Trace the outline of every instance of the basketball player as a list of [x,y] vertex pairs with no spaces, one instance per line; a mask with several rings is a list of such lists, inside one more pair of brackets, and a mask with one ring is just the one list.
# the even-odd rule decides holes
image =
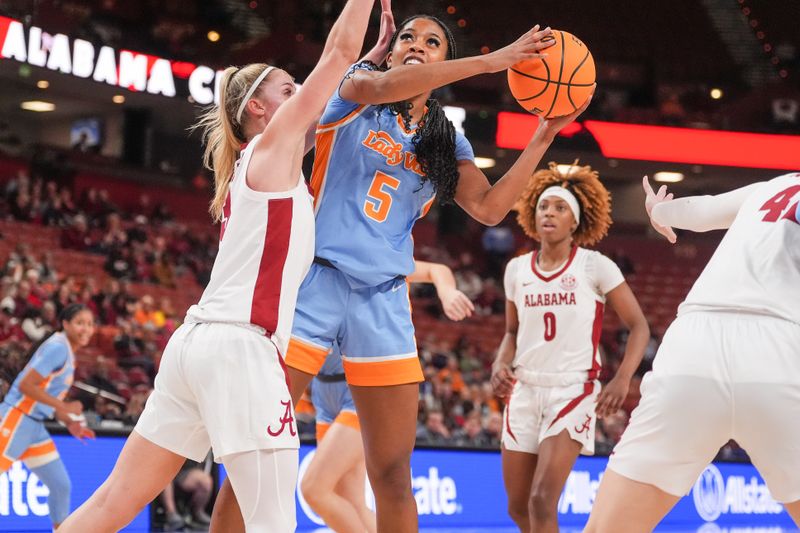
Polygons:
[[[200,119],[207,140],[206,159],[215,172],[216,190],[211,209],[214,218],[221,221],[221,242],[208,285],[199,303],[189,309],[185,323],[174,333],[165,350],[153,392],[110,477],[60,528],[65,532],[116,531],[122,528],[173,479],[186,457],[199,462],[212,447],[216,459],[224,464],[240,502],[246,530],[257,532],[293,532],[296,526],[294,496],[299,446],[282,357],[288,343],[298,287],[313,259],[314,225],[311,197],[301,171],[305,132],[317,119],[348,66],[359,56],[373,0],[349,0],[328,36],[322,56],[299,93],[287,72],[261,63],[226,69],[221,80],[219,105]],[[247,143],[238,159],[240,143]]]
[[[307,502],[332,530],[339,532],[376,531],[375,514],[365,505],[365,484],[366,472],[364,450],[361,440],[360,427],[353,400],[347,385],[338,344],[334,344],[333,349],[311,385],[311,395],[316,414],[317,450],[302,480],[301,490]],[[459,321],[471,315],[474,309],[472,302],[461,292],[456,289],[456,282],[452,272],[446,265],[419,261],[415,261],[415,270],[406,280],[411,283],[433,283],[446,316],[452,320]]]
[[0,474],[6,472],[16,460],[21,460],[49,489],[47,500],[53,529],[57,528],[70,512],[71,484],[65,467],[43,421],[52,416],[64,424],[72,435],[80,440],[84,438],[94,438],[94,432],[86,427],[80,402],[76,401],[65,402],[64,399],[73,381],[75,366],[74,350],[86,346],[92,337],[95,327],[93,314],[84,304],[71,304],[63,309],[58,318],[59,330],[46,337],[35,346],[30,360],[14,381],[0,406]]
[[642,398],[604,474],[586,532],[650,532],[695,482],[702,471],[729,439],[735,439],[747,452],[765,480],[773,497],[783,505],[800,527],[800,488],[797,417],[800,407],[800,227],[797,210],[800,203],[800,173],[792,173],[715,196],[698,196],[673,199],[664,186],[655,194],[645,176],[645,206],[654,227],[672,243],[676,242],[675,228],[701,232],[726,228],[725,236],[678,311],[678,315],[665,334],[652,369],[642,382]]
[[469,142],[455,130],[436,101],[429,98],[431,90],[475,74],[500,71],[521,60],[534,57],[549,44],[541,40],[551,32],[534,28],[514,43],[491,54],[456,60],[453,36],[443,23],[429,16],[415,16],[401,24],[392,41],[385,71],[365,62],[355,65],[345,76],[338,91],[331,98],[317,130],[315,166],[311,184],[314,191],[317,226],[316,260],[302,286],[288,358],[294,399],[298,397],[322,365],[335,340],[340,344],[345,372],[359,414],[370,480],[376,497],[378,531],[417,531],[417,514],[409,477],[410,457],[415,439],[418,386],[423,377],[417,355],[404,279],[413,269],[411,230],[416,220],[425,215],[437,194],[442,202],[454,200],[478,221],[493,225],[503,219],[527,182],[527,178],[560,129],[575,119],[585,107],[569,116],[543,121],[511,170],[492,187],[475,164]]
[[[504,282],[506,295],[506,331],[493,366],[492,382],[497,396],[508,397],[502,436],[502,465],[510,515],[522,532],[558,532],[557,504],[564,485],[579,453],[593,454],[596,417],[614,414],[625,400],[633,374],[641,362],[649,337],[649,327],[636,299],[618,267],[604,255],[581,247],[594,244],[605,236],[610,225],[610,195],[590,166],[573,166],[563,175],[552,162],[548,169],[537,170],[518,204],[518,220],[527,235],[540,242],[539,250],[512,259],[507,266]],[[613,379],[601,389],[598,379],[601,368],[598,346],[602,329],[604,305],[607,301],[630,331],[622,363]]]

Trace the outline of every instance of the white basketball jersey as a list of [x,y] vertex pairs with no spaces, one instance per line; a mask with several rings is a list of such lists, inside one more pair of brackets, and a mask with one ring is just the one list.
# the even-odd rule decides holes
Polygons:
[[504,280],[506,295],[516,306],[519,322],[516,353],[513,365],[535,373],[562,373],[587,372],[587,379],[596,379],[602,365],[597,350],[602,330],[603,314],[606,294],[625,281],[619,268],[609,259],[598,252],[575,247],[565,265],[553,272],[541,272],[536,265],[536,251],[512,259],[507,266]]
[[245,149],[236,165],[228,196],[224,206],[219,248],[208,284],[198,304],[191,307],[187,314],[187,322],[220,322],[256,325],[264,329],[284,355],[289,341],[299,287],[309,269],[314,256],[314,229],[313,200],[302,174],[296,186],[288,191],[275,193],[257,192],[246,184],[246,171],[257,139],[253,139]]
[[800,172],[777,177],[758,186],[742,204],[735,219],[709,262],[679,308],[679,314],[701,310],[743,312],[775,316],[800,324],[800,223],[798,219],[798,205],[800,201]]

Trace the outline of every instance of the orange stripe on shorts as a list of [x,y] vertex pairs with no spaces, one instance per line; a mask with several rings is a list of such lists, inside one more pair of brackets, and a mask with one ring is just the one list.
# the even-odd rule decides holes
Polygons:
[[341,424],[354,429],[360,432],[360,423],[358,417],[356,413],[351,411],[341,411],[335,419],[333,423]]
[[332,424],[320,422],[316,422],[316,435],[317,447],[319,445],[329,429]]
[[387,386],[423,382],[424,378],[418,356],[395,360],[371,362],[353,362],[345,358],[343,361],[346,377],[348,384],[358,386]]
[[57,452],[56,446],[52,440],[45,441],[46,442],[30,446],[19,458],[21,460],[37,457],[51,453]]
[[286,365],[290,367],[315,376],[323,366],[328,350],[310,344],[292,336],[289,343],[285,360]]

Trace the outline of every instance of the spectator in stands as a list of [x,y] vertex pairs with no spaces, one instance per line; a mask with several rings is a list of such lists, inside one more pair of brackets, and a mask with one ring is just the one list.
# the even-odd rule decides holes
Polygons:
[[85,216],[81,215],[75,215],[70,226],[62,230],[61,239],[61,245],[63,248],[81,251],[85,251],[91,248],[93,244],[89,230],[88,223]]
[[474,411],[467,415],[463,428],[454,431],[453,440],[457,446],[480,447],[487,447],[496,446],[499,442],[497,433],[493,435],[485,430],[482,424],[481,416],[478,411]]
[[21,328],[18,321],[14,316],[13,307],[9,307],[5,299],[0,310],[0,343],[3,343],[11,341],[22,341],[26,339],[25,333]]
[[105,253],[113,251],[128,244],[128,235],[122,227],[121,218],[118,213],[110,213],[106,218],[106,229],[99,243],[99,250]]
[[[213,489],[213,479],[210,474],[212,459],[210,455],[201,463],[189,460],[186,461],[174,479],[161,494],[161,501],[165,507],[166,515],[165,531],[178,531],[187,525],[195,527],[205,528],[209,526],[211,520],[206,511]],[[189,516],[188,525],[186,518],[178,513],[175,498],[175,490],[177,486],[188,498]]]
[[21,324],[21,328],[25,333],[29,341],[33,342],[37,342],[53,331],[57,328],[57,314],[55,304],[51,301],[47,301],[42,304],[41,310],[34,308],[30,308],[23,319]]
[[458,287],[470,300],[474,301],[481,292],[483,288],[483,284],[477,273],[475,272],[473,260],[471,254],[465,252],[461,254],[459,261],[459,265],[455,272]]
[[125,280],[130,280],[134,278],[135,270],[135,260],[130,247],[120,247],[110,252],[105,263],[105,270],[112,276],[118,279]]
[[44,284],[51,284],[58,281],[58,274],[52,252],[50,251],[44,251],[42,254],[41,259],[35,267],[39,273],[39,280]]
[[11,205],[10,210],[12,217],[16,220],[22,222],[30,222],[34,220],[33,205],[31,197],[27,191],[20,191],[16,196],[16,197]]
[[164,313],[155,306],[154,298],[149,294],[142,297],[139,303],[139,305],[134,315],[134,319],[136,323],[143,327],[155,329],[164,327],[165,319]]
[[416,437],[419,442],[427,444],[444,444],[449,442],[451,436],[450,431],[444,423],[444,417],[443,412],[439,409],[433,409],[428,411],[424,425],[417,428]]
[[134,218],[134,225],[128,229],[127,233],[128,241],[132,243],[144,243],[148,241],[147,226],[147,218],[143,215],[136,215]]
[[447,359],[447,366],[438,372],[437,379],[441,381],[449,380],[452,392],[459,395],[464,388],[464,381],[459,368],[459,362],[456,355],[449,355]]
[[116,385],[110,378],[110,372],[113,367],[113,362],[107,357],[100,355],[97,358],[90,374],[85,381],[89,385],[113,394],[119,395],[119,391]]
[[122,410],[118,404],[99,395],[94,396],[94,402],[92,410],[97,416],[98,421],[108,420],[113,421],[118,421],[122,420]]

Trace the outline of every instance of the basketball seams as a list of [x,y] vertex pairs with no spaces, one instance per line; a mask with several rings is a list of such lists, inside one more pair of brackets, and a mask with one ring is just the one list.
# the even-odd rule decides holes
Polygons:
[[594,85],[594,83],[579,83],[565,82],[555,81],[525,73],[512,67],[511,66],[510,70],[519,75],[533,80],[552,83],[552,84],[569,85],[576,87],[590,87]]
[[[587,47],[586,54],[582,60],[578,64],[572,73],[567,84],[567,95],[568,99],[574,110],[576,110],[579,108],[575,104],[571,96],[571,89],[573,85],[578,86],[577,84],[572,84],[572,80],[590,56],[590,52]],[[586,86],[585,84],[580,86]]]
[[559,31],[561,44],[561,56],[558,83],[556,86],[556,90],[549,109],[543,116],[544,118],[548,118],[550,114],[555,106],[558,96],[561,85],[560,85],[563,73],[564,63],[565,50],[565,46],[564,35],[562,31]]

